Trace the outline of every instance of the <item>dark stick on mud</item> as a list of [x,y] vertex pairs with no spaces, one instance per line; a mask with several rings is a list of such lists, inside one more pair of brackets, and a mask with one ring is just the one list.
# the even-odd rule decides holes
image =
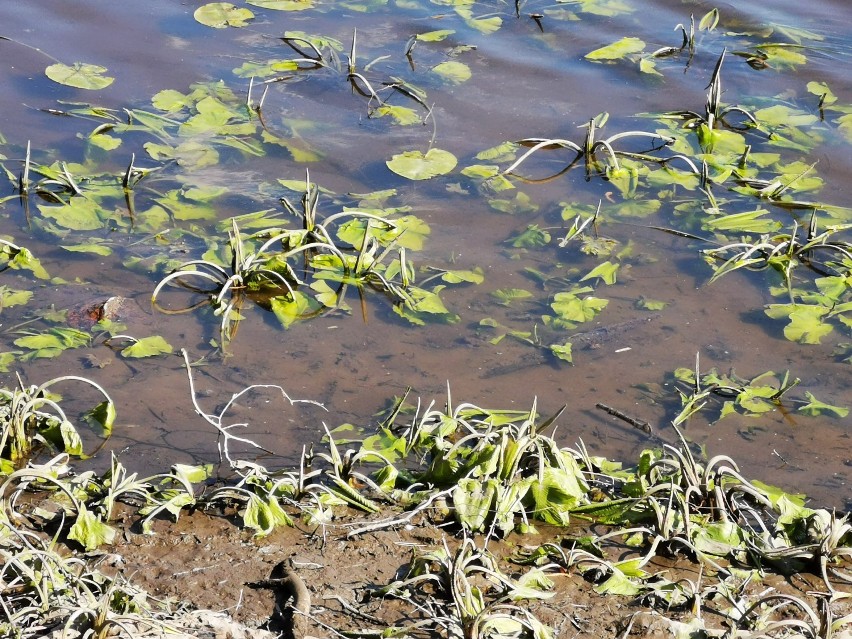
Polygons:
[[274,591],[275,597],[275,608],[269,622],[270,628],[274,627],[278,630],[284,630],[283,636],[289,639],[301,639],[306,633],[306,624],[311,605],[311,595],[304,582],[294,570],[292,558],[278,563],[272,570],[269,579],[246,583],[248,587],[270,589]]

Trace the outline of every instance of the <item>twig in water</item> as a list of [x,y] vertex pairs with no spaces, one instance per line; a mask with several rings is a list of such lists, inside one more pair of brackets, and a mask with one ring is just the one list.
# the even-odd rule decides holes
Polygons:
[[634,418],[619,410],[611,407],[602,403],[596,403],[596,407],[613,416],[624,421],[630,425],[652,436],[654,435],[652,428],[649,422],[640,419]]

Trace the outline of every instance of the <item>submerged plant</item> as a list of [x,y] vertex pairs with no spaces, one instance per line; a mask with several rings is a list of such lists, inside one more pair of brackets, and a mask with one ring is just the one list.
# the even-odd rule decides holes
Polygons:
[[0,388],[0,468],[6,473],[25,462],[42,447],[52,450],[57,450],[78,456],[84,456],[83,444],[77,429],[68,418],[59,403],[60,397],[49,392],[53,386],[68,381],[80,382],[96,389],[106,399],[86,413],[86,419],[99,427],[107,438],[111,432],[115,418],[115,405],[104,389],[92,380],[76,376],[61,376],[39,385],[27,385],[18,377],[18,387],[14,389]]

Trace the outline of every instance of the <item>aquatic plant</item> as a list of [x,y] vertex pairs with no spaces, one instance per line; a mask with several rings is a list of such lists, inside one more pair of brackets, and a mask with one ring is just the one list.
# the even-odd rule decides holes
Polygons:
[[[675,142],[673,138],[655,132],[629,131],[620,133],[599,140],[597,135],[608,119],[609,114],[603,114],[595,118],[591,118],[586,126],[586,136],[581,146],[571,140],[552,138],[528,138],[518,141],[518,145],[531,148],[507,168],[501,171],[500,175],[514,175],[516,170],[534,154],[543,149],[549,150],[567,148],[575,152],[574,158],[555,174],[547,178],[527,181],[539,182],[550,180],[563,174],[571,168],[582,158],[588,180],[593,172],[600,174],[612,179],[620,176],[625,170],[619,165],[618,156],[621,152],[616,152],[612,143],[625,138],[647,138],[658,141],[659,146],[652,146],[653,151]],[[602,166],[598,161],[596,154],[600,148],[606,152],[608,163]]]
[[107,438],[111,432],[115,418],[115,405],[105,390],[95,382],[86,378],[71,375],[54,378],[40,385],[28,385],[18,376],[18,387],[13,389],[0,388],[0,460],[0,465],[5,473],[25,462],[42,446],[52,451],[61,451],[78,456],[84,456],[83,444],[78,431],[59,404],[60,397],[50,392],[53,386],[69,381],[80,382],[97,390],[106,399],[86,413],[86,420],[98,427]]

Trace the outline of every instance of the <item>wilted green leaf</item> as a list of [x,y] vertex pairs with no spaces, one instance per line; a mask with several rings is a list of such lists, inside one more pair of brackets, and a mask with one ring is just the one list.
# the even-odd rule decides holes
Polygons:
[[552,354],[559,359],[573,364],[572,344],[570,341],[563,344],[551,344],[549,347]]
[[85,547],[86,551],[93,551],[103,544],[110,544],[114,542],[116,531],[105,523],[96,515],[88,510],[84,504],[81,504],[80,509],[77,515],[75,522],[68,533],[68,538],[76,541]]
[[718,23],[720,18],[719,9],[714,7],[703,16],[699,22],[698,28],[700,32],[704,30],[710,31],[714,30]]
[[112,432],[116,416],[116,412],[115,403],[105,400],[84,415],[84,420],[92,427],[98,431],[99,436],[104,437],[108,437]]
[[8,263],[9,268],[16,270],[21,269],[30,270],[38,279],[49,279],[49,275],[40,262],[28,249],[22,247],[20,250],[16,251]]
[[455,514],[460,524],[470,531],[481,532],[485,530],[485,524],[496,494],[496,480],[492,479],[484,481],[472,478],[460,479],[452,494],[452,498]]
[[250,494],[243,516],[243,522],[246,527],[256,531],[256,536],[265,536],[272,532],[277,525],[293,526],[292,520],[272,496],[265,500],[254,494]]
[[191,484],[201,482],[205,480],[211,475],[212,469],[212,465],[207,465],[197,466],[182,464],[174,464],[171,468],[171,474]]

